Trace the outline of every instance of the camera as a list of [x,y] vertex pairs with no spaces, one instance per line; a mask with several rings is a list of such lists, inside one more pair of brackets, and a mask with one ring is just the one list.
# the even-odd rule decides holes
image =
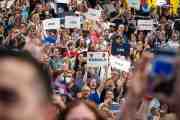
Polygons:
[[177,52],[175,50],[165,49],[160,49],[162,50],[158,50],[154,51],[155,56],[153,60],[150,62],[149,66],[148,83],[148,91],[149,95],[154,96],[156,94],[163,94],[167,96],[173,95],[172,94],[174,89],[174,85],[176,80],[176,65],[175,61],[176,61]]

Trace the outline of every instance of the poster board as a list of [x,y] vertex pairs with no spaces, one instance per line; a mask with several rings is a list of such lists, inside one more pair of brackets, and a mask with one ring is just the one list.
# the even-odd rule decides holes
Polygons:
[[157,0],[156,3],[158,6],[163,6],[167,4],[167,1],[165,0]]
[[114,69],[116,69],[120,71],[129,72],[129,71],[131,67],[131,62],[123,58],[119,58],[114,56],[111,56],[110,59],[111,67]]
[[87,55],[87,66],[93,67],[106,66],[108,65],[109,60],[109,56],[108,52],[88,52]]
[[57,3],[69,4],[69,0],[55,0],[56,4]]
[[65,16],[65,28],[76,28],[80,29],[81,28],[81,24],[80,17],[78,16]]
[[91,9],[92,8],[88,9],[88,11],[85,15],[87,19],[96,21],[97,20],[101,17],[101,10]]
[[47,19],[42,22],[43,24],[44,31],[45,30],[55,29],[55,30],[60,28],[60,18],[53,18],[51,19]]
[[153,30],[154,28],[154,23],[153,19],[149,20],[137,20],[137,24],[138,30]]

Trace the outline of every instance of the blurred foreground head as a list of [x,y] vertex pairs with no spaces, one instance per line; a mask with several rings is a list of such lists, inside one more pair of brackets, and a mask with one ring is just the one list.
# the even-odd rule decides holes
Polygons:
[[50,120],[51,115],[49,113],[51,92],[50,83],[50,78],[47,71],[27,52],[18,51],[14,51],[5,49],[0,49],[0,103],[0,120]]
[[85,101],[75,100],[73,101],[71,101],[67,106],[65,110],[59,115],[59,119],[57,120],[106,120],[106,119],[101,112],[97,110],[97,106],[93,103],[89,101]]

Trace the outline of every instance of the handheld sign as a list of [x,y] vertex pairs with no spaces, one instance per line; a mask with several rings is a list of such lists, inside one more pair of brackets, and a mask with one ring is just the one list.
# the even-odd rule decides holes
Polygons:
[[114,56],[111,56],[110,60],[111,66],[114,70],[115,69],[126,72],[129,72],[131,66],[131,62],[123,58],[119,58]]
[[138,20],[137,22],[138,30],[153,30],[154,28],[154,21],[152,20]]
[[158,6],[163,6],[167,4],[167,1],[165,0],[157,0],[156,3]]
[[91,67],[92,67],[107,66],[108,64],[109,57],[108,52],[88,52],[87,55],[87,65]]
[[59,29],[60,25],[60,18],[53,18],[51,19],[47,19],[43,21],[43,28],[46,30],[55,29]]
[[81,28],[81,24],[80,17],[78,16],[65,16],[65,28],[76,28],[80,29]]
[[55,3],[58,3],[69,4],[69,0],[55,0]]
[[92,9],[88,9],[88,11],[85,15],[87,19],[96,21],[97,20],[100,18],[101,14],[101,10]]

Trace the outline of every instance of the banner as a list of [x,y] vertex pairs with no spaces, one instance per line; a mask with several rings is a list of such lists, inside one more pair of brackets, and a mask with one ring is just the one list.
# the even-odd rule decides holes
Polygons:
[[153,30],[154,28],[154,21],[152,20],[138,20],[137,23],[138,30]]
[[59,29],[60,27],[60,18],[53,18],[51,19],[47,19],[43,21],[43,26],[44,30],[55,29]]
[[129,7],[135,8],[135,9],[139,10],[140,8],[140,0],[128,0],[128,3]]
[[108,52],[88,52],[87,55],[87,66],[92,67],[107,66],[108,64],[109,59],[109,55]]
[[92,9],[88,9],[88,11],[85,15],[87,19],[94,20],[95,21],[100,18],[101,14],[101,10]]
[[81,24],[80,17],[78,16],[65,16],[65,28],[76,28],[80,29],[81,28]]
[[111,56],[110,60],[111,66],[114,70],[115,69],[126,72],[130,72],[129,71],[131,67],[131,62],[121,57],[122,58],[114,57],[116,56]]
[[55,0],[56,4],[57,3],[69,4],[69,0]]

